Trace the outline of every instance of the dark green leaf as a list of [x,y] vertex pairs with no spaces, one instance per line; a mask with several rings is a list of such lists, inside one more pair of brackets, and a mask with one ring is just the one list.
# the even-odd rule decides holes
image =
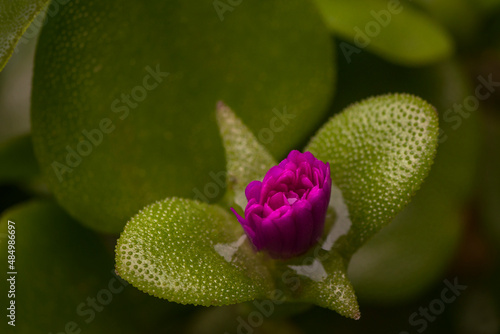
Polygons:
[[59,202],[70,214],[90,227],[107,232],[119,232],[130,217],[146,205],[169,196],[179,196],[215,202],[225,193],[216,176],[225,170],[223,150],[214,115],[217,101],[222,100],[235,109],[256,136],[264,138],[266,145],[275,156],[283,155],[292,147],[303,141],[324,114],[332,95],[334,71],[333,50],[329,34],[314,6],[307,0],[280,2],[244,2],[220,15],[212,0],[201,1],[195,5],[180,0],[139,2],[73,0],[60,8],[59,14],[48,21],[41,34],[36,54],[32,106],[32,124],[35,152],[50,186]]
[[0,144],[0,161],[3,161],[0,165],[0,183],[9,182],[26,182],[34,179],[40,177],[40,171],[34,155],[32,143],[30,134],[9,140]]
[[461,218],[458,213],[458,207],[448,198],[440,194],[440,190],[424,182],[423,189],[419,191],[407,208],[388,226],[366,243],[353,257],[349,265],[348,276],[352,282],[358,295],[361,300],[373,302],[398,302],[415,298],[443,276],[454,255],[462,233],[462,225]]
[[[50,201],[36,201],[26,203],[5,211],[0,218],[0,268],[3,274],[0,287],[4,293],[2,301],[7,309],[7,293],[10,287],[6,278],[7,272],[15,272],[16,327],[8,326],[5,311],[0,329],[2,333],[30,334],[35,333],[55,333],[66,332],[69,327],[75,332],[104,333],[118,332],[122,333],[155,332],[157,319],[163,319],[162,327],[165,328],[178,306],[158,300],[139,292],[117,277],[114,272],[112,255],[104,246],[100,237],[82,226],[70,217],[54,203]],[[9,254],[7,248],[10,235],[8,231],[15,231],[15,252]],[[14,268],[9,268],[8,256],[15,254]],[[8,220],[13,222],[14,230],[8,228]]]
[[292,301],[307,302],[312,303],[333,310],[346,317],[358,320],[360,317],[360,312],[356,297],[351,282],[348,280],[346,270],[346,262],[336,250],[323,250],[319,244],[316,248],[301,258],[295,259],[286,263],[287,267],[283,271],[281,278],[281,284],[285,283],[288,295],[288,299]]

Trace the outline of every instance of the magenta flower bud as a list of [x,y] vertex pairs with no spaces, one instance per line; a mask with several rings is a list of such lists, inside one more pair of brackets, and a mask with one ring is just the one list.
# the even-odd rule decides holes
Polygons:
[[245,218],[241,217],[233,208],[232,210],[257,251],[266,250],[271,257],[285,259],[305,253],[321,237],[331,193],[331,180],[329,164],[316,159],[311,152],[301,153],[295,150],[289,153],[288,157],[268,171],[262,181],[251,181],[245,189],[245,194],[248,201],[245,211]]

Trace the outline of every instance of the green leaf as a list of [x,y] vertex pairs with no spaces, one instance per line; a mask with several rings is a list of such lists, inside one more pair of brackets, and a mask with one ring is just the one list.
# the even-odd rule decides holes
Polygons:
[[[474,92],[460,65],[456,61],[450,60],[425,68],[407,68],[388,63],[373,55],[365,53],[356,60],[356,67],[346,63],[339,65],[339,84],[348,92],[336,99],[334,110],[339,110],[364,96],[374,95],[389,91],[401,90],[421,97],[436,107],[439,113],[440,134],[438,139],[439,144],[431,171],[420,189],[407,207],[395,218],[393,222],[359,249],[353,257],[349,265],[348,273],[360,300],[380,303],[408,301],[439,283],[448,267],[461,238],[462,227],[468,216],[458,214],[477,189],[477,165],[479,161],[479,154],[480,133],[485,133],[479,126],[480,110],[456,112],[454,105],[462,105]],[[376,79],[378,85],[363,85]]]
[[14,52],[15,47],[22,35],[36,16],[51,0],[18,0],[14,1],[8,0],[0,0],[0,71],[4,68],[8,60]]
[[461,42],[465,41],[472,44],[477,37],[478,31],[481,24],[480,8],[481,6],[480,1],[458,0],[436,0],[432,1],[422,0],[417,0],[413,2],[427,11],[431,17],[435,18],[439,22],[457,38]]
[[[117,331],[121,333],[160,332],[155,328],[158,316],[163,319],[162,327],[174,317],[179,306],[161,301],[141,293],[129,286],[114,273],[112,256],[102,243],[102,237],[83,227],[64,212],[61,208],[51,201],[32,201],[12,208],[4,212],[0,218],[0,268],[3,274],[0,287],[5,294],[1,299],[6,308],[8,287],[6,272],[17,272],[15,285],[16,327],[7,326],[7,317],[0,325],[0,332],[21,334],[66,332],[66,328],[71,328],[75,326],[83,332],[98,333],[109,333]],[[8,230],[8,220],[14,222],[15,232],[15,255],[14,270],[8,268]],[[73,321],[76,325],[67,325]]]
[[288,299],[292,301],[307,302],[333,310],[346,317],[358,320],[360,316],[359,308],[353,287],[347,277],[346,268],[346,262],[342,256],[335,250],[324,251],[319,244],[316,248],[300,258],[288,261],[281,277],[282,283],[286,284],[285,291],[289,292]]
[[226,155],[227,183],[228,191],[234,191],[235,201],[240,207],[245,208],[246,204],[245,189],[248,184],[254,180],[262,180],[268,170],[277,163],[267,149],[261,145],[257,139],[252,133],[234,113],[229,107],[220,102],[217,107],[217,118],[219,129],[221,134]]
[[273,285],[268,269],[260,262],[259,257],[244,239],[243,231],[234,216],[220,207],[186,199],[170,198],[148,206],[128,222],[116,246],[116,268],[120,276],[139,289],[155,296],[179,303],[209,306],[216,305],[227,305],[269,296]]
[[[442,196],[453,197],[461,204],[470,195],[477,183],[475,178],[479,155],[479,145],[481,140],[480,113],[476,111],[469,111],[464,107],[465,111],[457,112],[455,106],[464,105],[464,101],[475,93],[463,68],[456,60],[449,60],[423,68],[408,68],[394,65],[368,53],[363,53],[356,61],[356,66],[342,61],[339,67],[339,82],[345,90],[346,94],[342,94],[335,101],[333,109],[339,112],[349,105],[367,96],[372,96],[394,91],[401,91],[418,96],[427,101],[437,109],[439,116],[440,133],[438,138],[439,144],[434,164],[429,178],[434,180],[425,182],[440,183],[435,187],[447,192]],[[365,84],[377,80],[377,85]]]
[[308,0],[244,2],[223,13],[223,22],[212,0],[205,0],[195,5],[179,0],[142,2],[138,1],[89,1],[73,0],[60,8],[59,14],[51,18],[41,32],[36,54],[32,101],[32,127],[35,152],[43,173],[58,201],[71,215],[90,227],[105,232],[119,232],[131,216],[150,203],[171,196],[199,199],[216,203],[224,192],[223,187],[211,188],[214,173],[225,170],[224,155],[214,114],[216,102],[222,100],[235,109],[255,135],[267,133],[266,129],[275,129],[265,141],[272,155],[280,156],[304,140],[324,114],[331,99],[334,80],[334,54],[330,35],[315,7]]
[[346,270],[344,262],[340,255],[335,252],[331,252],[330,257],[323,264],[327,273],[327,277],[320,281],[309,281],[308,284],[304,284],[304,288],[301,299],[311,301],[317,305],[331,309],[346,317],[358,320],[360,316],[359,308],[353,287],[346,274]]
[[40,171],[34,155],[32,143],[30,135],[25,135],[7,141],[0,144],[0,160],[3,164],[0,164],[0,183],[11,182],[24,182],[32,180],[40,176]]
[[378,0],[314,0],[331,31],[355,46],[354,48],[344,42],[340,44],[342,52],[346,58],[354,59],[364,48],[390,61],[401,64],[411,66],[425,65],[448,57],[452,51],[452,40],[444,30],[431,19],[412,7],[407,2]]
[[347,234],[339,239],[334,247],[347,259],[365,242],[385,225],[389,223],[404,206],[406,206],[430,170],[437,147],[438,121],[436,112],[433,107],[419,98],[404,94],[394,94],[370,98],[349,107],[331,119],[315,136],[306,148],[321,160],[330,162],[333,182],[340,188],[347,207],[352,225]]

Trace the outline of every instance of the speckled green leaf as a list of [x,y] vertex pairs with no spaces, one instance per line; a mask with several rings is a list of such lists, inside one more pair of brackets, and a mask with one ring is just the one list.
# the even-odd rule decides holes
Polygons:
[[[355,66],[344,61],[340,63],[339,79],[346,92],[335,100],[334,110],[340,111],[351,104],[367,97],[395,91],[402,91],[418,96],[427,101],[436,108],[439,115],[440,132],[438,138],[439,143],[435,159],[429,179],[426,183],[431,182],[439,189],[447,193],[442,196],[453,197],[462,205],[464,199],[471,195],[472,189],[478,185],[475,179],[476,164],[478,164],[481,127],[480,126],[480,112],[471,110],[457,111],[457,106],[464,105],[464,101],[469,99],[474,93],[467,76],[462,67],[456,60],[449,60],[424,68],[407,68],[389,63],[373,55],[366,53],[359,57]],[[363,82],[369,82],[377,79],[377,85],[364,85]]]
[[402,208],[406,206],[429,172],[437,148],[438,123],[437,114],[433,107],[419,98],[404,94],[395,94],[370,98],[349,107],[334,117],[319,131],[306,148],[319,159],[330,162],[333,182],[341,189],[352,224],[347,234],[339,239],[335,247],[348,259],[361,245],[385,225],[391,221]]
[[[363,97],[390,91],[401,90],[421,97],[435,106],[439,114],[440,135],[438,139],[439,143],[434,163],[428,176],[411,202],[392,222],[358,250],[349,264],[348,273],[359,299],[365,301],[384,303],[407,302],[440,282],[456,252],[456,248],[462,238],[461,233],[468,215],[459,215],[477,188],[477,166],[479,162],[479,154],[480,133],[484,133],[480,127],[481,110],[454,112],[454,105],[462,105],[474,93],[459,63],[451,60],[428,67],[416,69],[396,66],[370,54],[366,53],[357,58],[356,67],[346,63],[340,65],[339,81],[348,93],[336,99],[336,111]],[[366,86],[360,83],[377,80],[378,84]]]
[[[157,319],[162,319],[161,327],[166,328],[180,306],[162,301],[139,292],[117,277],[114,271],[112,254],[104,245],[100,236],[83,227],[52,201],[40,200],[21,204],[5,211],[0,218],[0,268],[3,274],[0,282],[2,307],[7,307],[8,283],[6,279],[7,272],[16,271],[16,327],[7,325],[6,311],[0,327],[0,333],[30,334],[37,333],[60,333],[71,327],[75,332],[104,333],[121,332],[119,333],[158,332]],[[8,220],[15,222],[15,232],[15,270],[8,270]]]
[[[436,183],[436,187],[447,191],[443,196],[456,198],[460,203],[471,194],[472,189],[478,185],[475,179],[475,172],[479,157],[479,150],[481,129],[480,122],[480,110],[475,111],[466,106],[462,112],[457,110],[474,92],[468,77],[460,64],[455,60],[449,60],[424,68],[406,68],[392,64],[372,55],[365,53],[359,57],[355,66],[344,61],[340,64],[339,77],[340,82],[347,92],[336,99],[334,109],[340,111],[349,105],[367,96],[383,94],[393,91],[402,91],[418,96],[427,101],[437,109],[439,116],[440,133],[438,138],[439,144],[434,164],[429,179],[433,179],[432,183]],[[369,82],[377,79],[378,85],[363,85],[364,82]],[[476,77],[475,83],[480,84]]]
[[[120,232],[129,218],[151,202],[173,196],[218,202],[225,189],[210,192],[208,185],[214,182],[213,173],[225,170],[224,155],[214,113],[216,102],[222,100],[232,107],[256,135],[273,125],[279,128],[265,146],[276,156],[284,155],[292,147],[302,142],[326,112],[334,85],[334,54],[330,35],[314,5],[307,0],[280,1],[244,1],[221,14],[213,0],[201,0],[194,3],[177,0],[127,1],[93,1],[73,0],[60,7],[59,14],[51,18],[42,30],[36,52],[32,99],[32,128],[35,153],[49,185],[59,203],[74,217],[93,228],[105,232]],[[286,106],[287,116],[282,112]]]
[[369,0],[314,0],[332,32],[338,35],[356,47],[351,46],[341,42],[342,55],[354,61],[356,55],[366,49],[393,62],[406,65],[423,65],[444,59],[452,53],[452,40],[444,30],[431,19],[412,7],[409,3],[401,1]]
[[[36,16],[51,0],[0,0],[0,71],[2,70],[15,49],[15,47],[22,35]],[[53,2],[60,2],[61,0]]]
[[336,250],[326,251],[321,249],[321,245],[300,258],[288,261],[281,277],[281,282],[286,285],[287,298],[292,301],[307,302],[333,310],[346,317],[358,320],[360,317],[360,313],[359,308],[354,290],[350,282],[347,277],[346,261]]
[[179,303],[209,306],[232,304],[269,296],[272,289],[272,280],[267,268],[260,263],[259,257],[252,249],[249,243],[245,241],[243,232],[236,219],[229,213],[220,207],[186,199],[170,198],[148,206],[128,222],[116,246],[116,268],[120,276],[139,289],[155,296]]
[[323,263],[327,276],[322,280],[317,282],[309,280],[308,284],[304,284],[304,289],[302,293],[302,300],[308,300],[320,306],[331,309],[346,317],[351,318],[356,320],[360,318],[360,312],[355,293],[351,283],[347,277],[345,265],[343,260],[339,254],[335,252],[331,252],[329,258]]
[[245,188],[252,180],[262,180],[267,171],[277,163],[265,147],[261,145],[255,136],[234,113],[230,108],[221,102],[217,108],[217,118],[219,129],[221,134],[226,155],[227,185],[227,191],[234,191],[235,202],[243,208],[246,206]]

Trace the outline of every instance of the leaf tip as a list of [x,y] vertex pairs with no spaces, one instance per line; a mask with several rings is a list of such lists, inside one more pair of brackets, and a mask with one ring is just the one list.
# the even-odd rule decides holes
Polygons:
[[217,100],[216,107],[218,111],[222,109],[228,108],[228,106],[221,100],[219,100],[218,102]]
[[231,124],[235,123],[237,118],[232,110],[226,103],[221,100],[219,100],[216,104],[216,118],[220,133],[223,134],[227,129],[234,127],[229,125],[231,122]]
[[232,112],[232,111],[228,105],[226,104],[221,100],[218,100],[216,104],[216,114],[218,122],[221,123],[221,122],[223,118],[227,118]]

